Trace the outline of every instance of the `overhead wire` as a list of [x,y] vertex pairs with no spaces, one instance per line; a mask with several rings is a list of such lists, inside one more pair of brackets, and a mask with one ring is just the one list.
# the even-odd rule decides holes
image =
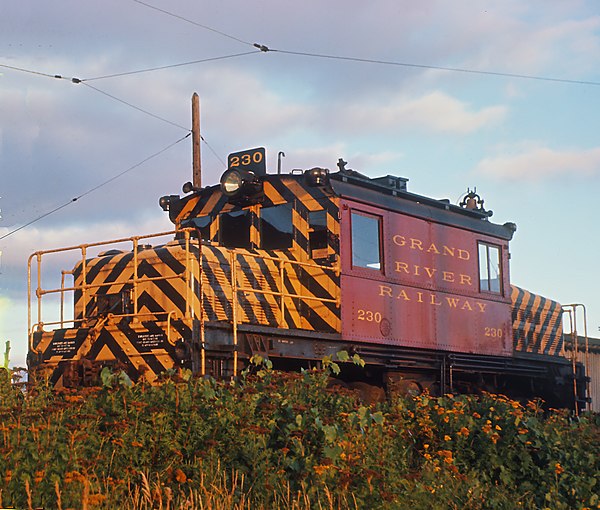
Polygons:
[[260,53],[254,50],[251,51],[226,55],[215,57],[211,57],[192,61],[161,66],[130,71],[82,79],[81,82],[86,82],[105,79],[125,76],[168,69],[185,66],[208,62],[211,62],[228,59]]
[[257,43],[255,46],[265,52],[275,52],[292,55],[326,59],[330,59],[348,61],[396,66],[433,70],[437,70],[455,72],[476,74],[515,78],[584,85],[589,85],[600,86],[600,82],[582,80],[566,79],[543,76],[503,72],[479,70],[472,69],[451,67],[382,60],[346,56],[336,55],[332,55],[284,50],[271,48]]
[[218,34],[244,44],[252,46],[253,44],[249,42],[232,35],[205,25],[199,23],[182,16],[160,8],[142,1],[140,0],[133,0],[134,2],[142,5],[167,15],[173,17],[191,24],[196,26]]
[[[164,122],[184,130],[191,134],[191,129],[171,121],[122,99],[115,96],[94,86],[87,83],[88,79],[72,78],[66,78],[59,74],[52,74],[23,68],[4,64],[0,64],[0,67],[4,67],[13,70],[32,74],[55,79],[61,79],[70,81],[75,84],[82,84],[106,96],[131,108]],[[154,70],[163,69],[196,63],[218,60],[235,56],[246,55],[252,53],[258,53],[258,50],[241,54],[231,55],[206,59],[156,68],[137,71],[115,75],[105,76],[105,77],[124,76],[122,75],[132,74]],[[213,155],[221,164],[226,165],[223,159],[208,142],[202,135],[201,139]],[[93,78],[100,79],[103,77]]]
[[[444,66],[422,64],[366,58],[338,55],[334,55],[270,48],[264,44],[256,43],[251,44],[263,52],[275,52],[297,56],[303,56],[315,58],[328,59],[385,65],[397,66],[420,69],[439,70],[444,71],[513,78],[572,84],[585,85],[600,86],[600,82],[584,80],[566,79],[544,76],[494,71],[490,71]],[[247,45],[251,43],[230,34],[199,23],[182,16],[139,0],[131,0],[137,3],[167,15],[173,17],[202,28]]]
[[169,124],[182,129],[189,132],[191,131],[190,129],[181,125],[171,121],[153,113],[132,104],[89,84],[84,81],[80,82],[86,86],[110,98],[134,109],[145,114]]
[[102,182],[61,205],[43,214],[0,237],[0,241],[33,224],[61,210],[71,204],[112,182],[154,158],[162,154],[174,146],[191,136],[191,132],[166,146],[160,150],[147,157],[123,171]]

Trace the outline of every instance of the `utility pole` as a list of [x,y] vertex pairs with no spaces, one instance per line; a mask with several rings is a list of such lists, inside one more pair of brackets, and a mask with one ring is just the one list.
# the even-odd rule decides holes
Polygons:
[[201,149],[200,120],[200,116],[199,97],[197,93],[194,93],[192,97],[192,145],[193,167],[193,175],[192,184],[195,189],[199,189],[202,187],[201,170]]
[[6,350],[4,356],[4,360],[3,369],[4,367],[7,371],[9,368],[9,361],[10,345],[10,341],[7,341],[6,344]]

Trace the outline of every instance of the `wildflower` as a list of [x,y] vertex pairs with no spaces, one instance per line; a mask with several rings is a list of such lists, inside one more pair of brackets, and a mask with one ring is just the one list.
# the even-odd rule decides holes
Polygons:
[[481,418],[481,415],[479,413],[475,412],[473,413],[473,417],[477,419]]
[[564,472],[564,468],[562,467],[560,463],[556,463],[555,466],[555,474],[558,475],[562,474]]
[[448,464],[452,464],[453,462],[453,456],[452,451],[448,450],[440,450],[436,453],[441,457],[443,457],[445,463]]
[[178,483],[184,483],[187,481],[187,477],[184,472],[180,469],[179,468],[175,470],[175,478]]
[[519,428],[518,430],[518,434],[523,435],[527,434],[529,432],[528,429],[524,428]]
[[331,465],[315,465],[314,467],[313,465],[313,470],[320,476],[324,474],[327,470],[331,469],[334,467]]
[[495,428],[496,430],[500,431],[502,430],[500,426],[498,425],[496,425]]
[[449,435],[445,435],[444,438],[445,441],[451,441],[452,439]]
[[465,427],[462,427],[458,433],[456,433],[460,436],[468,437],[470,432],[469,433],[469,429]]

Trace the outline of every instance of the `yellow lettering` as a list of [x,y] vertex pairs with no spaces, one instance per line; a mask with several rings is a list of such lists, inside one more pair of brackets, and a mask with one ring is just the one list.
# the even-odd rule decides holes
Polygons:
[[443,248],[443,255],[448,255],[454,257],[455,255],[455,249],[444,245]]
[[471,286],[472,284],[471,277],[468,275],[460,274],[460,284],[463,285],[467,285]]
[[439,255],[440,253],[440,251],[439,251],[434,243],[431,243],[431,244],[427,250],[428,253],[434,253]]
[[406,240],[404,236],[396,235],[394,235],[392,239],[394,243],[395,244],[399,246],[405,246],[406,244]]
[[421,292],[417,292],[418,297],[418,301],[416,302],[423,303],[423,298],[422,300],[423,293]]
[[487,306],[487,304],[479,302],[477,302],[477,304],[479,308],[481,313],[485,313],[485,310]]
[[408,264],[403,262],[396,261],[396,267],[395,271],[398,272],[404,272],[408,274],[409,274],[409,271]]
[[462,307],[463,310],[466,310],[473,311],[473,309],[469,302],[465,300],[464,305]]
[[451,308],[457,308],[459,301],[460,301],[459,298],[451,297],[446,297],[446,300],[448,304]]
[[397,298],[398,299],[402,298],[403,299],[406,301],[410,301],[411,300],[408,296],[405,290],[401,290],[398,295]]
[[454,283],[454,274],[453,272],[443,271],[443,280],[449,282]]
[[422,241],[418,239],[412,238],[410,239],[411,243],[410,249],[417,249],[423,251]]
[[392,297],[392,288],[388,286],[384,285],[379,285],[379,290],[380,288],[379,295],[380,296],[385,296]]
[[437,269],[435,268],[424,267],[424,268],[426,272],[430,278],[434,278],[433,277],[437,271]]
[[458,258],[462,260],[469,260],[470,258],[470,254],[468,251],[460,249],[458,249]]
[[442,304],[441,302],[437,301],[437,296],[434,294],[430,294],[431,299],[430,304],[433,305],[437,306],[441,306]]

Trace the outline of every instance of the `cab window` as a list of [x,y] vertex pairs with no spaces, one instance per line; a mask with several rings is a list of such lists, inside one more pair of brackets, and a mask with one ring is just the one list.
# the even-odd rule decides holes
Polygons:
[[308,215],[309,231],[309,252],[314,259],[323,258],[327,256],[328,241],[327,220],[327,212],[324,210],[320,210],[316,211],[309,211]]
[[480,292],[502,293],[501,259],[501,250],[499,246],[481,242],[478,244],[479,262],[479,272]]
[[220,214],[220,241],[222,245],[228,248],[251,248],[250,236],[251,224],[251,216],[248,210],[241,210]]
[[382,258],[380,237],[381,225],[381,218],[379,217],[356,211],[352,211],[351,216],[352,256],[352,266],[357,267],[381,270],[382,266]]
[[261,248],[269,250],[280,249],[288,249],[292,247],[293,234],[292,213],[292,203],[288,203],[270,207],[262,208],[260,212],[260,224]]

